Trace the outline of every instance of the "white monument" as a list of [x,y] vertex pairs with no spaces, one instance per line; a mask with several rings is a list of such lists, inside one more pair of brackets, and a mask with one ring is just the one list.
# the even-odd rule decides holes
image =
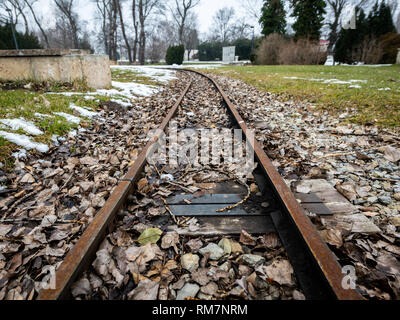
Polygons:
[[330,54],[327,58],[326,63],[325,61],[325,66],[334,66],[335,64],[334,57],[331,55]]
[[234,62],[235,60],[235,46],[230,46],[232,47],[223,47],[223,62],[228,63]]

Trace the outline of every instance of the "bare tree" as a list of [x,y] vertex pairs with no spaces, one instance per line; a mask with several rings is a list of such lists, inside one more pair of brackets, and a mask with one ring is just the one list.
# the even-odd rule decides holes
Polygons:
[[43,27],[41,22],[36,13],[33,6],[38,1],[36,0],[24,0],[25,3],[28,7],[35,22],[35,23],[39,29],[42,36],[45,42],[47,48],[51,47],[50,46],[49,43],[48,36]]
[[261,16],[261,9],[263,4],[263,0],[235,0],[240,3],[240,4],[243,8],[249,17],[249,18],[256,19],[257,23]]
[[191,51],[197,48],[199,44],[199,37],[197,29],[198,29],[197,22],[197,17],[194,13],[190,13],[187,18],[187,22],[182,37],[182,41],[178,42],[183,43],[185,48],[188,52],[188,59],[190,56]]
[[197,6],[200,2],[200,0],[175,0],[175,7],[170,9],[172,13],[172,16],[177,26],[178,30],[178,34],[179,42],[182,43],[184,42],[183,36],[184,37],[185,26],[191,10]]
[[393,21],[396,27],[398,32],[400,32],[400,2],[399,4],[398,0],[393,0],[389,2],[388,3],[388,4],[391,9],[392,14],[393,18]]
[[117,54],[117,30],[118,26],[117,23],[118,11],[117,4],[117,0],[110,0],[109,5],[108,15],[109,25],[109,33],[108,38],[109,42],[108,46],[109,50],[108,55],[109,53],[110,60],[116,61],[118,59]]
[[[19,11],[12,3],[11,1],[5,0],[7,1],[0,2],[0,5],[2,9],[6,10],[10,10],[10,13],[12,16],[14,26],[18,25],[19,21],[20,12]],[[10,22],[9,21],[9,17],[8,15],[4,15],[2,18],[2,20],[6,23]]]
[[332,53],[332,50],[335,44],[338,39],[341,22],[343,13],[346,6],[352,5],[356,7],[361,7],[371,2],[371,0],[356,0],[358,1],[350,0],[326,0],[328,13],[326,17],[326,24],[329,30],[328,40],[329,40],[328,52]]
[[130,44],[126,33],[125,26],[123,18],[123,15],[121,7],[121,2],[120,0],[116,0],[116,4],[117,6],[120,19],[121,29],[125,43],[128,54],[129,63],[131,63],[133,62],[132,57],[132,53]]
[[343,10],[348,3],[348,0],[327,0],[327,3],[333,16],[330,18],[330,22],[328,22],[329,30],[329,36],[328,40],[329,40],[328,52],[331,52],[333,47],[336,42],[338,38],[338,35],[340,20]]
[[231,27],[233,40],[240,39],[251,38],[252,36],[252,26],[248,24],[245,18],[241,18],[237,20],[236,21]]
[[109,38],[109,33],[108,29],[109,29],[108,21],[110,2],[110,0],[94,0],[97,10],[97,14],[94,19],[100,20],[101,32],[100,30],[99,41],[102,46],[107,54],[109,53],[109,43],[108,36]]
[[22,0],[5,0],[2,4],[3,7],[6,8],[11,8],[14,10],[17,20],[19,15],[22,16],[24,22],[25,28],[25,33],[28,34],[29,32],[29,25],[25,10],[25,2]]
[[212,31],[217,39],[221,41],[224,45],[228,42],[231,35],[232,28],[231,30],[233,20],[235,15],[235,12],[233,8],[231,8],[225,7],[221,9],[217,11],[217,12],[213,18],[213,27]]
[[145,62],[146,39],[146,30],[145,32],[147,18],[157,9],[161,8],[163,5],[163,0],[138,0],[138,12],[140,28],[139,41],[139,63],[144,66]]
[[136,62],[137,53],[138,41],[138,28],[139,30],[138,21],[138,15],[137,4],[137,0],[132,0],[132,6],[131,4],[132,12],[132,18],[134,30],[134,36],[133,55],[133,62]]
[[75,11],[74,4],[75,6],[75,1],[73,0],[54,0],[54,2],[61,16],[65,18],[68,26],[70,29],[71,36],[72,38],[73,46],[76,50],[79,46],[78,29],[78,17]]

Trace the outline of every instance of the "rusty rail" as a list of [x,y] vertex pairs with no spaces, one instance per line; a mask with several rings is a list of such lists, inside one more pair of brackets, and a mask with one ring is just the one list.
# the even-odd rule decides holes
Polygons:
[[[146,164],[146,156],[159,138],[159,133],[146,146],[134,164],[113,192],[111,196],[70,252],[56,273],[56,290],[45,290],[40,293],[38,300],[56,300],[65,299],[70,296],[70,287],[84,269],[89,265],[115,216],[123,205],[129,193],[133,191],[134,183]],[[359,300],[364,299],[354,290],[344,290],[341,284],[343,277],[340,266],[332,253],[298,203],[293,194],[287,186],[257,141],[253,141],[251,145],[255,154],[285,211],[304,241],[309,251],[329,285],[332,292],[332,297],[342,300]],[[210,80],[222,96],[229,110],[247,138],[249,130],[235,107],[215,80],[198,71],[181,69],[179,70],[194,72]],[[172,119],[193,82],[191,82],[184,91],[158,129],[164,131],[168,123]]]
[[97,214],[92,222],[66,257],[56,273],[56,289],[43,290],[38,297],[38,300],[60,300],[67,299],[70,294],[70,288],[73,283],[85,268],[89,265],[106,233],[117,212],[121,209],[129,194],[134,189],[134,183],[142,171],[146,163],[146,157],[148,153],[158,140],[160,136],[160,133],[164,131],[168,123],[173,117],[193,82],[190,82],[187,86],[162,123],[159,128],[159,132],[146,146],[142,151],[138,158],[121,181],[114,190],[104,206]]
[[[363,300],[362,296],[355,290],[344,289],[342,285],[343,275],[339,264],[331,251],[321,237],[315,227],[307,216],[282,178],[258,142],[252,139],[245,139],[250,142],[257,158],[262,166],[283,206],[290,216],[302,237],[306,243],[309,250],[329,284],[336,298],[340,300]],[[247,138],[249,130],[236,108],[215,80],[198,71],[194,71],[210,80],[221,94],[227,106]]]

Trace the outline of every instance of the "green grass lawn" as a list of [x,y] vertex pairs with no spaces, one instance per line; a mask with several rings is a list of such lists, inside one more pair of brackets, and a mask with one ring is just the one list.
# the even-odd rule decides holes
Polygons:
[[[335,114],[339,114],[354,109],[354,115],[350,118],[351,122],[362,124],[372,123],[384,127],[400,127],[400,65],[380,67],[356,66],[336,66],[332,67],[324,66],[232,66],[209,70],[203,70],[211,73],[229,76],[243,81],[261,90],[277,94],[284,100],[292,99],[314,103],[319,107]],[[327,80],[336,79],[341,81],[362,80],[362,82],[354,82],[346,84],[325,83],[314,79],[322,79]],[[351,84],[357,88],[350,88]],[[391,90],[381,90],[388,88]]]
[[[118,99],[118,94],[112,98],[102,95],[91,95],[92,99],[86,99],[84,95],[72,95],[52,94],[50,93],[69,92],[78,92],[82,93],[95,91],[81,81],[70,83],[42,82],[28,81],[8,81],[0,80],[0,119],[23,119],[32,123],[45,134],[32,136],[22,128],[14,130],[0,123],[0,130],[11,133],[26,135],[34,142],[49,144],[51,142],[53,135],[62,136],[79,127],[79,125],[68,121],[65,117],[55,114],[56,113],[64,113],[76,116],[82,119],[81,124],[84,126],[90,124],[90,119],[84,117],[74,110],[70,108],[71,103],[79,107],[85,108],[92,111],[96,111],[100,105],[100,101],[104,101],[112,99]],[[120,82],[134,82],[149,85],[158,85],[160,84],[145,75],[131,70],[119,70],[112,69],[112,80]],[[22,148],[8,141],[0,136],[0,161],[3,165],[5,170],[12,169],[14,160],[12,153]],[[161,76],[164,73],[160,71]]]
[[[133,82],[148,85],[156,86],[160,85],[160,83],[141,73],[133,70],[123,69],[112,68],[111,71],[113,81],[124,82]],[[163,75],[164,74],[161,70],[159,75]]]

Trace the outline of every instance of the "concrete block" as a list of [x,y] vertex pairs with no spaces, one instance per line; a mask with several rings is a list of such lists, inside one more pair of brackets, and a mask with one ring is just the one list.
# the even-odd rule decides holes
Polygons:
[[76,51],[69,51],[70,55],[58,55],[59,52],[53,52],[55,55],[50,55],[51,52],[46,52],[47,56],[44,52],[39,52],[35,55],[31,52],[21,56],[0,55],[0,78],[6,80],[33,80],[44,81],[48,80],[66,82],[71,82],[75,80],[85,80],[89,87],[96,89],[106,89],[111,87],[111,74],[109,58],[105,55],[76,54]]

